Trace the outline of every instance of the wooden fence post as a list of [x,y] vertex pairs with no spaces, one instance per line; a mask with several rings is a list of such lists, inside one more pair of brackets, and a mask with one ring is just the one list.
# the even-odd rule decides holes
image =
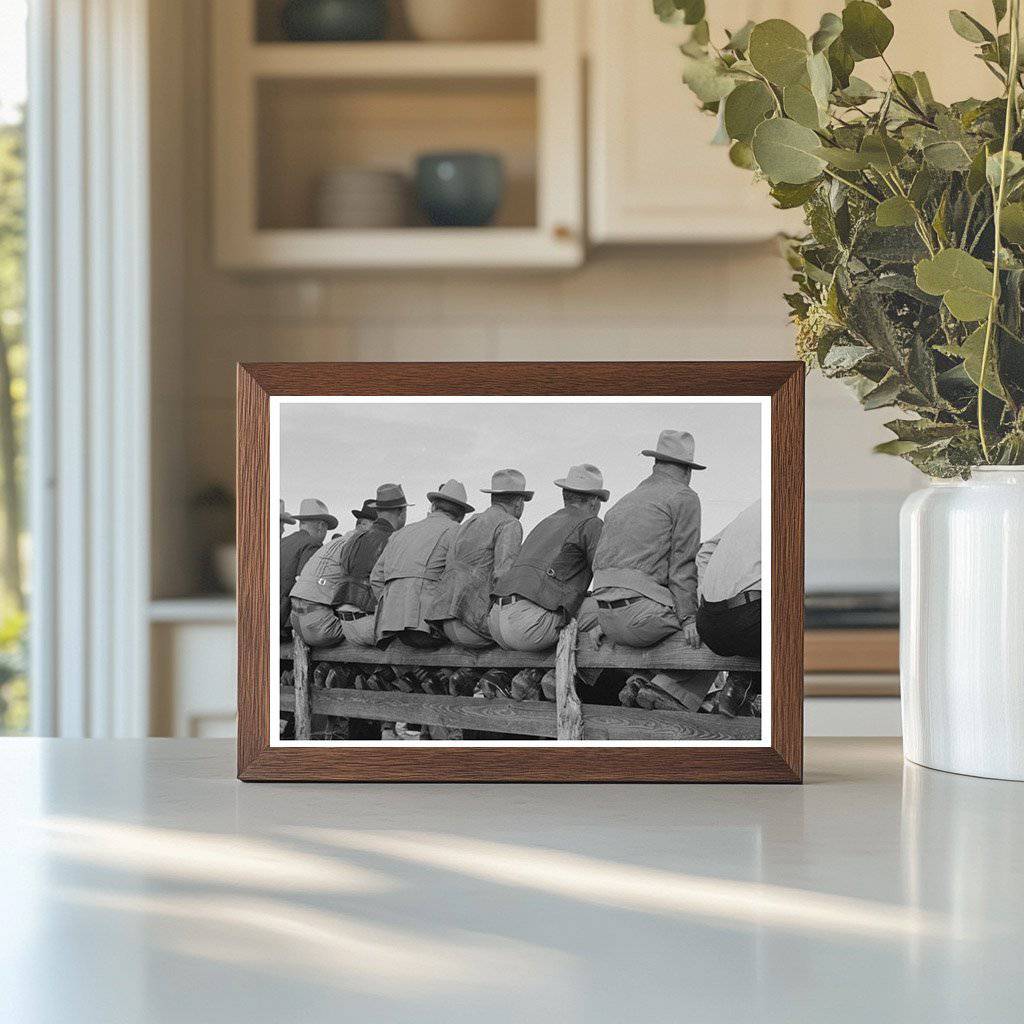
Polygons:
[[312,701],[313,694],[310,667],[309,648],[296,632],[293,642],[293,655],[295,694],[294,731],[296,740],[310,740],[311,736]]
[[577,622],[574,617],[560,632],[557,648],[555,669],[556,677],[556,707],[557,737],[559,741],[583,739],[583,722],[582,709],[575,685],[576,666],[575,661],[575,652],[578,627]]

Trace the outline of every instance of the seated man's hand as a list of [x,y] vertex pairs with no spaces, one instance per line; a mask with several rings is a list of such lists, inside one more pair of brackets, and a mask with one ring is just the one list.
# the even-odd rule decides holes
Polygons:
[[695,621],[692,620],[685,623],[682,630],[684,640],[690,648],[699,648],[701,645],[701,640],[698,633]]

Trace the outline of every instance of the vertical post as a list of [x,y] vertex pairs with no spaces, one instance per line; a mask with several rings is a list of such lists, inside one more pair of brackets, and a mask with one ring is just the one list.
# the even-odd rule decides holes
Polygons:
[[557,737],[558,741],[583,739],[583,720],[581,703],[575,688],[575,676],[576,672],[575,653],[578,626],[575,617],[560,631],[556,654],[556,707]]
[[293,638],[293,653],[295,697],[294,723],[296,740],[309,740],[311,736],[312,698],[312,688],[310,674],[309,648],[296,632]]

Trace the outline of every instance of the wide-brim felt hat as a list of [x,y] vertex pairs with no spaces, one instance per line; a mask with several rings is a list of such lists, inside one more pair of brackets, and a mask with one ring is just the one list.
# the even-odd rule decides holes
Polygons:
[[361,509],[355,509],[351,510],[351,514],[358,520],[364,519],[372,521],[375,521],[377,517],[376,502],[374,499],[366,499],[363,504]]
[[493,474],[490,488],[482,488],[481,492],[487,494],[522,496],[527,502],[534,497],[534,491],[526,489],[526,482],[525,477],[520,471],[513,469],[498,470]]
[[287,512],[284,499],[280,499],[280,522],[287,524],[293,524],[297,522],[296,518],[291,513]]
[[603,487],[603,475],[597,467],[591,464],[582,464],[571,467],[565,478],[555,479],[554,483],[560,488],[581,493],[596,495],[603,502],[608,500],[610,492]]
[[388,483],[379,486],[374,504],[378,513],[382,511],[395,510],[413,506],[406,499],[401,485]]
[[439,486],[438,490],[428,493],[427,497],[430,502],[442,501],[456,506],[467,512],[475,511],[474,507],[467,502],[467,493],[462,483],[454,479],[450,479]]
[[307,498],[301,500],[299,512],[294,516],[299,522],[317,520],[324,521],[329,529],[335,529],[339,524],[338,519],[330,513],[325,503],[319,499],[313,498]]
[[641,454],[660,460],[685,466],[694,470],[705,470],[707,466],[694,462],[695,450],[695,443],[692,433],[672,430],[664,430],[660,433],[656,449],[644,449]]

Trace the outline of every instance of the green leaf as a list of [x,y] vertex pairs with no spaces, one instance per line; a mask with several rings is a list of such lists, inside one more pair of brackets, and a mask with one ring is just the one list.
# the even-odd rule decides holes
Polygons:
[[1001,216],[1001,235],[1006,241],[1016,244],[1024,244],[1024,202],[1015,202],[1004,205]]
[[752,148],[747,142],[741,141],[736,141],[731,146],[729,152],[729,158],[731,163],[736,166],[748,170],[758,170],[757,165]]
[[701,102],[707,104],[717,102],[727,97],[736,85],[736,81],[717,59],[683,56],[683,81]]
[[843,10],[843,37],[855,55],[864,60],[881,56],[893,38],[894,28],[892,23],[884,13],[876,6],[863,0],[852,0]]
[[823,159],[830,165],[846,171],[853,171],[862,170],[870,167],[871,163],[867,156],[857,152],[836,147],[825,147],[821,146],[815,151],[816,155]]
[[750,37],[752,30],[756,23],[752,21],[747,21],[742,27],[731,34],[728,42],[723,48],[738,53],[746,53],[749,47]]
[[[975,386],[980,386],[982,359],[984,352],[985,325],[983,324],[974,330],[956,351],[963,360],[963,369]],[[998,379],[994,364],[994,343],[990,343],[990,347],[986,366],[984,390],[996,397],[1005,400],[1006,394]]]
[[804,205],[815,193],[818,187],[818,181],[816,180],[807,183],[795,184],[781,182],[773,185],[770,193],[777,208],[782,209],[793,209]]
[[915,450],[920,447],[919,442],[906,440],[893,439],[876,445],[872,448],[874,453],[900,456]]
[[774,109],[776,103],[770,90],[763,82],[744,82],[737,86],[724,101],[724,123],[730,138],[749,144],[753,136],[754,130]]
[[809,53],[809,44],[802,32],[793,25],[781,19],[770,19],[755,26],[752,31],[748,51],[748,58],[757,70],[771,83],[783,87],[797,82],[804,74]]
[[754,153],[761,170],[772,183],[800,184],[812,181],[820,175],[826,163],[817,154],[819,140],[815,132],[788,119],[776,117],[762,122],[755,130],[752,144]]
[[834,13],[826,13],[821,16],[819,28],[811,37],[811,45],[812,53],[819,54],[828,48],[841,34],[843,27],[842,19]]
[[992,275],[982,262],[962,249],[943,249],[934,257],[922,260],[915,267],[916,284],[925,292],[932,295],[941,295],[947,307],[954,317],[965,322],[977,321],[988,315],[992,282]]
[[905,151],[899,142],[893,137],[876,133],[872,133],[864,137],[861,144],[860,152],[869,162],[871,166],[883,173],[891,173],[905,155]]
[[948,14],[950,23],[958,35],[970,42],[978,44],[994,40],[994,35],[978,21],[962,10],[950,10]]
[[786,115],[797,123],[811,129],[816,129],[821,126],[820,111],[817,103],[809,88],[799,83],[786,86],[783,91],[783,107]]
[[893,196],[880,203],[875,209],[875,222],[877,226],[882,228],[914,225],[917,218],[915,209],[910,200],[902,196]]

